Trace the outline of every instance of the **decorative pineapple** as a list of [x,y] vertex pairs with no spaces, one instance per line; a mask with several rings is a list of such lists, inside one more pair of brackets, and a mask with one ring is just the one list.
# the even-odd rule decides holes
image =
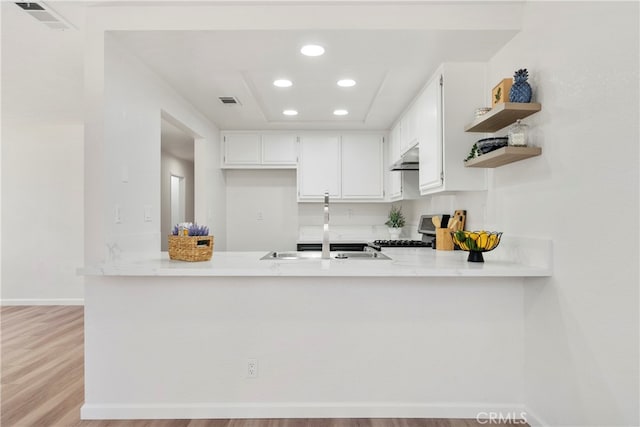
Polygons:
[[521,103],[527,103],[531,101],[532,95],[532,91],[531,87],[527,81],[528,77],[528,73],[527,69],[520,69],[515,72],[514,77],[514,83],[511,87],[509,97],[510,102]]

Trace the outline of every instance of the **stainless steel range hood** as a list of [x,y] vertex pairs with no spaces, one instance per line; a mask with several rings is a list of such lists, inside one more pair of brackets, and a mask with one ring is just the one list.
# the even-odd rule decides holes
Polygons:
[[390,171],[400,171],[415,170],[419,170],[419,154],[418,147],[416,146],[409,150],[404,154],[400,160],[391,165]]

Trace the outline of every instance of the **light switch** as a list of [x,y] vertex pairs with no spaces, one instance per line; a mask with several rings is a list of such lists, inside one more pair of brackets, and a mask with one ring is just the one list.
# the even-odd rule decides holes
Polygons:
[[152,216],[151,212],[152,210],[152,206],[150,205],[144,205],[144,221],[147,222],[151,222],[152,220]]
[[114,220],[116,224],[122,223],[121,210],[120,205],[118,204],[116,204],[114,208]]
[[121,168],[121,181],[124,183],[128,183],[129,181],[129,174],[128,167],[125,165],[124,164]]

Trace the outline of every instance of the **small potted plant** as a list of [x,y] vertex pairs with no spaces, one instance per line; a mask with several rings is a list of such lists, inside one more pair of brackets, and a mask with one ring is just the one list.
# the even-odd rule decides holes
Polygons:
[[392,240],[396,240],[398,239],[405,224],[405,219],[401,209],[401,205],[400,207],[392,206],[389,212],[388,221],[384,224],[388,226],[388,230]]

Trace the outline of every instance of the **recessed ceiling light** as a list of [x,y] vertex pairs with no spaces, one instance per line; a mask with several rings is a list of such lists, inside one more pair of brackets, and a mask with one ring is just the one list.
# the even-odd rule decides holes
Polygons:
[[338,86],[343,87],[351,87],[356,85],[356,84],[355,80],[351,79],[342,79],[337,82],[337,84]]
[[341,109],[336,109],[338,110],[334,110],[333,114],[337,116],[344,116],[349,114],[347,110]]
[[284,110],[283,113],[284,115],[291,116],[295,116],[299,113],[295,110]]
[[290,80],[286,79],[278,79],[273,82],[273,85],[279,87],[283,88],[290,87],[292,86],[292,82]]
[[303,55],[315,57],[313,56],[319,56],[324,54],[325,50],[322,46],[316,45],[306,45],[302,47],[300,51]]

